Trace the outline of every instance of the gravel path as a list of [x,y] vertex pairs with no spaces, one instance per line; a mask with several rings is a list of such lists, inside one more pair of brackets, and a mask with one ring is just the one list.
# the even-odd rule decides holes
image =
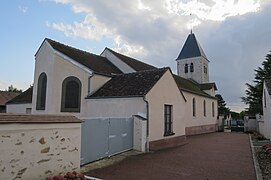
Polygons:
[[249,142],[249,138],[247,134],[239,133],[212,133],[202,135],[192,136],[188,138],[188,144],[180,147],[163,150],[129,157],[119,163],[100,169],[93,170],[87,174],[89,175],[104,179],[132,179],[171,179],[214,180],[252,180],[256,179],[251,151]]

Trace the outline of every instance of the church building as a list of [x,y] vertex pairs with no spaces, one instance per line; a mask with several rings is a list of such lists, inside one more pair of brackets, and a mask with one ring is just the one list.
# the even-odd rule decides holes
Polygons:
[[[216,84],[209,81],[209,61],[192,31],[186,41],[176,60],[177,66],[177,75],[173,73],[169,67],[159,68],[136,59],[117,52],[106,47],[101,54],[97,55],[68,46],[51,39],[45,38],[35,55],[34,85],[31,89],[32,114],[71,114],[85,121],[82,125],[81,159],[83,164],[108,156],[131,149],[143,151],[155,150],[180,145],[186,143],[186,136],[190,135],[213,132],[217,131],[217,101],[215,97]],[[7,104],[9,111],[14,113],[22,103],[17,104],[15,100]]]

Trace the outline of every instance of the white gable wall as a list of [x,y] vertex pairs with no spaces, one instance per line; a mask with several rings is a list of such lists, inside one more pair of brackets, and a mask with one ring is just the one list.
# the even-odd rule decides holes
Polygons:
[[[55,54],[53,49],[46,43],[44,43],[38,53],[36,57],[35,72],[34,78],[33,101],[33,106],[32,110],[33,114],[73,114],[78,117],[82,117],[88,111],[86,108],[86,102],[85,98],[88,94],[88,85],[90,81],[90,88],[91,92],[95,91],[100,87],[107,81],[111,78],[95,74],[91,76],[91,71],[88,71],[84,68],[77,66],[77,63],[72,62],[72,60],[67,59],[60,54],[62,53],[57,53]],[[77,77],[81,82],[82,87],[81,88],[81,109],[80,113],[61,112],[62,84],[65,78],[69,77],[72,76]],[[37,85],[38,77],[43,72],[45,72],[47,76],[47,84],[46,103],[45,110],[36,110]]]
[[32,103],[20,103],[16,104],[7,104],[6,107],[6,112],[8,113],[12,113],[27,114],[31,114],[32,108]]
[[[263,93],[263,109],[264,121],[264,125],[263,132],[259,132],[262,134],[267,138],[270,139],[271,137],[271,98],[265,83],[264,81],[263,91],[265,94],[265,98]],[[266,107],[265,105],[266,103]]]
[[[185,135],[185,101],[180,92],[170,71],[168,69],[165,73],[150,91],[146,96],[146,100],[148,101],[149,105],[149,141],[154,141],[158,140],[171,138]],[[174,135],[170,136],[164,136],[164,105],[173,105],[173,131]]]
[[136,72],[135,70],[121,60],[117,57],[109,50],[107,48],[102,52],[101,56],[105,57],[112,63],[117,67],[124,73],[129,73]]

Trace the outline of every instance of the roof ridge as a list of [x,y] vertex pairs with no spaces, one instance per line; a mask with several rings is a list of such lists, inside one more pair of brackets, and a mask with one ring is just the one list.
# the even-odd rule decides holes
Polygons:
[[160,71],[169,69],[170,71],[170,67],[164,67],[160,68],[150,69],[144,70],[133,72],[126,73],[120,74],[115,75],[117,76],[121,76],[131,74],[137,74],[147,72],[156,71]]
[[59,44],[67,47],[75,50],[78,51],[88,54],[95,56],[99,56],[100,57],[105,58],[105,57],[92,53],[85,50],[82,50],[78,48],[65,44],[62,43],[55,40],[49,38],[45,38],[45,40],[53,41],[54,43],[58,43]]

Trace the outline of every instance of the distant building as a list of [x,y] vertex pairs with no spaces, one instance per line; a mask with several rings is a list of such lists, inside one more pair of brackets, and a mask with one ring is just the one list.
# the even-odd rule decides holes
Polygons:
[[31,87],[25,91],[17,96],[6,103],[6,109],[7,113],[14,113],[27,114],[31,114],[32,108],[32,101],[33,87]]
[[12,92],[4,91],[0,91],[0,113],[6,113],[6,104],[7,102],[15,97],[21,93]]

